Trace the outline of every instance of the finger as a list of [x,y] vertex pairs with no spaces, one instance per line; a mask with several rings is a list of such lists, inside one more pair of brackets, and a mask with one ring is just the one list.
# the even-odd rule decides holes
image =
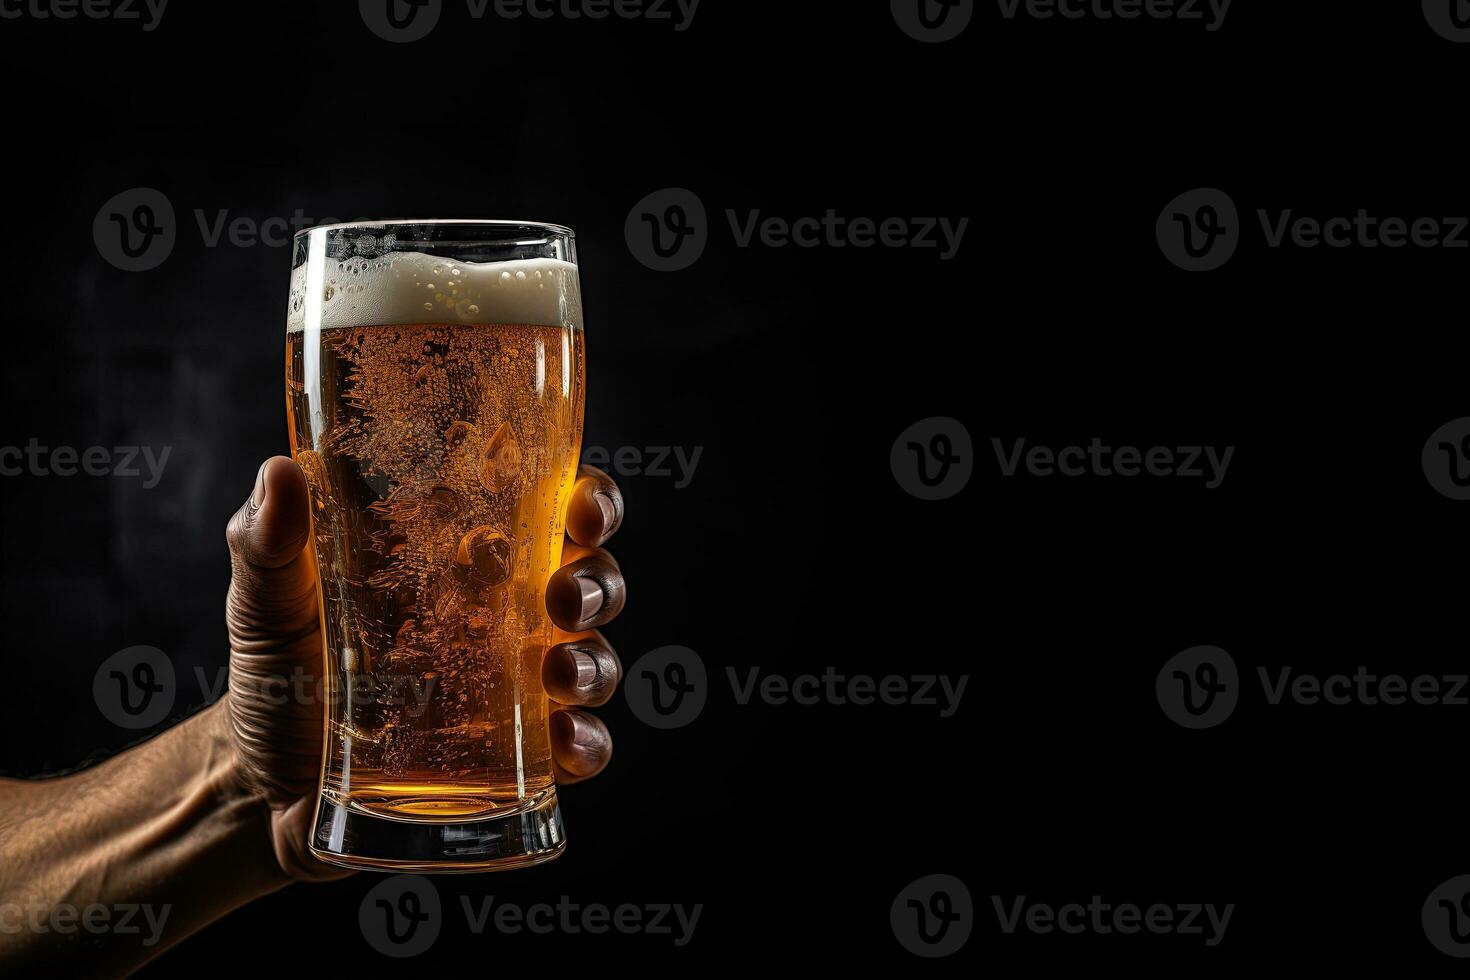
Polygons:
[[623,521],[625,504],[618,486],[608,474],[594,467],[582,465],[574,485],[569,506],[566,526],[568,535],[578,544],[588,547],[596,547],[607,541],[616,531]]
[[[273,807],[281,807],[311,790],[320,766],[321,738],[321,645],[314,564],[306,547],[310,531],[307,484],[299,467],[290,459],[275,456],[260,467],[253,492],[226,527],[233,569],[226,605],[226,620],[230,639],[229,692],[230,717],[249,780],[264,789]],[[298,672],[304,673],[305,686],[297,698]]]
[[590,631],[582,636],[553,646],[547,653],[541,665],[543,687],[551,699],[562,704],[577,706],[596,706],[606,703],[614,692],[621,677],[621,664],[615,652],[598,631]]
[[602,626],[617,616],[624,606],[626,591],[622,575],[611,555],[599,548],[565,564],[552,575],[546,590],[546,608],[554,624],[562,630],[580,631]]
[[553,712],[549,720],[556,783],[560,785],[571,784],[596,775],[606,767],[612,756],[612,740],[604,723],[592,714],[574,709],[562,709]]
[[279,644],[285,635],[303,633],[317,628],[316,586],[311,561],[305,550],[310,531],[309,502],[306,480],[294,460],[277,456],[266,461],[259,470],[253,492],[229,522],[226,534],[234,569],[228,598],[232,639],[241,640],[246,652],[264,642]]

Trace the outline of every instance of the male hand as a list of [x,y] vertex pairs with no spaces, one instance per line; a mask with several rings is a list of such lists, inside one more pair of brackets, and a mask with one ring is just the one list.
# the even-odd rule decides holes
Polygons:
[[[283,697],[281,681],[299,673],[318,679],[324,667],[315,564],[310,543],[310,507],[306,481],[298,465],[287,457],[272,457],[261,466],[253,493],[227,525],[227,538],[234,568],[225,606],[231,645],[227,727],[241,786],[262,796],[270,808],[272,844],[282,871],[293,880],[325,880],[350,873],[316,859],[307,848],[318,788],[325,698],[319,688],[302,697]],[[594,776],[607,765],[613,749],[609,733],[598,717],[579,709],[605,704],[622,676],[618,657],[596,629],[621,612],[626,590],[618,564],[601,546],[619,528],[625,507],[615,482],[599,470],[583,466],[579,472],[569,508],[562,568],[552,575],[546,591],[546,609],[559,631],[541,666],[543,685],[555,706],[548,722],[557,782],[561,786]]]

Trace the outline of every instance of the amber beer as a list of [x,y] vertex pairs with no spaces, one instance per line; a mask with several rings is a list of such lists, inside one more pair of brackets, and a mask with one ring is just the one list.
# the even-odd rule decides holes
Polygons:
[[[540,682],[540,660],[555,640],[543,599],[548,578],[561,562],[565,516],[580,448],[584,387],[580,297],[569,232],[549,227],[474,223],[471,229],[448,225],[453,244],[423,251],[396,247],[399,237],[379,227],[315,229],[298,245],[287,340],[288,409],[292,450],[310,485],[330,694],[314,850],[325,859],[355,867],[432,870],[476,870],[546,861],[564,847],[547,731],[547,700]],[[516,244],[512,256],[472,262],[491,252],[497,235]],[[523,259],[528,232],[559,246]]]

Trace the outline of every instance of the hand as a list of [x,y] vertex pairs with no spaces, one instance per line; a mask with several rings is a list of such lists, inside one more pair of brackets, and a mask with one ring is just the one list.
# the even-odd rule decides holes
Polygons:
[[[294,880],[325,880],[351,873],[316,859],[307,848],[317,793],[325,700],[320,690],[308,690],[306,697],[281,697],[278,679],[322,674],[323,658],[315,564],[310,544],[309,498],[305,478],[293,460],[274,456],[261,466],[252,495],[228,523],[227,534],[233,570],[225,611],[231,642],[227,727],[240,783],[268,803],[274,852],[284,874]],[[581,467],[570,501],[562,568],[553,574],[546,590],[546,609],[559,631],[541,666],[547,696],[559,704],[548,719],[557,781],[564,785],[597,775],[611,759],[612,742],[603,722],[579,708],[603,704],[611,697],[622,675],[617,656],[596,629],[621,612],[626,590],[618,564],[601,546],[621,524],[625,505],[613,480],[599,470]]]

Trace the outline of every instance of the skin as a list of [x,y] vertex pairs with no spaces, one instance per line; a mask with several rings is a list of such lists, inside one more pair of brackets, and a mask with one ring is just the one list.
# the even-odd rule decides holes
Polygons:
[[[231,644],[229,692],[219,701],[182,723],[109,760],[69,775],[37,780],[0,779],[0,975],[123,975],[246,902],[294,883],[335,879],[352,873],[317,860],[306,847],[322,756],[323,698],[283,698],[269,681],[300,670],[315,677],[322,666],[322,646],[306,484],[300,469],[287,457],[273,457],[261,466],[254,491],[226,527],[233,572],[225,609]],[[587,709],[607,702],[622,676],[618,658],[597,629],[620,612],[626,591],[618,565],[601,546],[620,525],[625,505],[607,474],[582,466],[570,501],[564,562],[547,587],[547,608],[559,631],[543,662],[543,683],[554,704],[549,724],[558,785],[572,784],[600,773],[612,755],[608,729]],[[92,928],[99,923],[123,924],[123,905],[147,905],[156,919],[134,914],[130,928]]]

